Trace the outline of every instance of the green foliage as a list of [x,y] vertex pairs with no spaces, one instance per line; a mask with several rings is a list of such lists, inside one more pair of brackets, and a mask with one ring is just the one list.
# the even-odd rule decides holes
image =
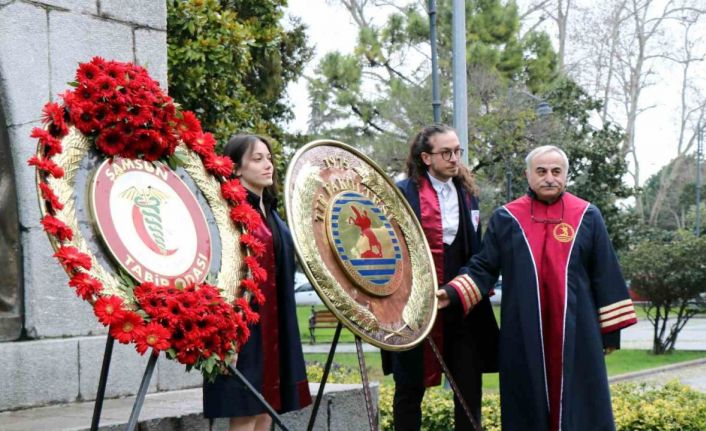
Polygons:
[[[647,317],[654,326],[653,349],[654,353],[665,353],[673,350],[678,334],[690,318],[706,310],[706,263],[703,258],[706,254],[706,237],[698,237],[689,232],[680,231],[671,242],[643,241],[623,256],[622,262],[625,275],[631,282],[631,288],[641,296],[649,301],[646,307]],[[668,328],[669,319],[675,319],[674,323]]]
[[[524,174],[524,156],[534,146],[550,143],[561,146],[566,150],[572,164],[571,191],[595,204],[602,210],[615,246],[620,249],[628,243],[634,216],[619,210],[616,202],[631,195],[621,180],[628,168],[618,154],[623,132],[610,123],[595,131],[588,123],[590,112],[601,107],[571,80],[561,78],[557,69],[557,58],[547,34],[532,31],[520,39],[518,9],[514,3],[495,0],[466,1],[468,61],[469,164],[480,185],[482,218],[486,218],[494,208],[524,193],[527,186]],[[310,83],[313,133],[353,144],[369,155],[393,176],[403,171],[408,147],[407,141],[421,127],[432,122],[430,68],[427,54],[430,50],[428,16],[420,4],[415,3],[390,16],[383,25],[365,24],[360,27],[358,44],[353,54],[330,53],[320,62]],[[440,1],[438,5],[438,44],[441,90],[442,122],[451,123],[452,50],[451,45],[451,1]],[[555,112],[548,118],[539,118],[536,111],[538,94],[550,102]],[[509,174],[511,187],[510,196],[505,192]]]
[[168,54],[170,95],[187,109],[194,111],[202,123],[204,129],[212,132],[221,143],[238,130],[266,134],[281,140],[283,133],[278,123],[291,117],[291,110],[283,98],[287,84],[301,77],[303,67],[312,55],[305,33],[305,26],[295,20],[289,30],[283,29],[281,21],[286,0],[168,0]]
[[[341,365],[334,361],[331,366],[327,379],[327,383],[358,384],[361,382],[361,376],[359,370]],[[306,364],[307,378],[309,382],[321,382],[325,366],[325,362],[315,361],[307,361]]]
[[694,431],[706,429],[706,395],[695,391],[687,386],[674,382],[661,387],[651,387],[643,385],[625,384],[614,385],[612,393],[613,408],[617,429],[621,431],[635,430],[654,431]]
[[[678,383],[670,383],[662,387],[652,387],[634,384],[618,384],[611,387],[613,408],[617,431],[667,431],[671,430],[694,431],[706,429],[706,395]],[[422,409],[422,429],[432,431],[451,430],[453,421],[453,401],[451,391],[438,388],[433,388],[426,391]],[[500,431],[501,427],[499,395],[485,393],[483,397],[482,410],[482,428],[487,431]],[[380,430],[393,431],[392,412],[392,398],[395,390],[391,386],[383,385],[380,391],[379,405],[380,413]]]
[[[454,412],[453,394],[451,390],[433,386],[426,391],[422,404],[422,420],[421,429],[431,431],[445,431],[453,428]],[[498,393],[484,393],[482,407],[483,429],[487,431],[500,431],[500,405]],[[380,430],[385,431],[394,431],[393,425],[392,402],[395,388],[391,385],[381,385],[378,406],[379,410]]]
[[[407,150],[407,139],[422,126],[432,122],[430,69],[428,54],[430,50],[428,17],[421,3],[412,3],[401,7],[381,25],[367,22],[360,24],[358,42],[353,54],[330,53],[321,60],[309,85],[311,99],[312,133],[318,136],[338,139],[356,146],[369,154],[392,176],[402,171]],[[552,81],[556,74],[556,58],[547,39],[535,34],[526,40],[519,40],[519,18],[516,5],[498,0],[466,1],[467,38],[469,74],[469,124],[483,126],[483,117],[496,100],[504,98],[510,83],[525,80],[531,81],[533,90]],[[450,123],[452,64],[451,1],[439,1],[438,6],[438,44],[441,90],[442,122]],[[527,115],[520,115],[520,123],[526,119]]]
[[[696,161],[693,154],[680,160],[674,159],[645,181],[641,194],[644,210],[644,219],[649,219],[651,209],[655,203],[658,192],[663,182],[672,178],[671,186],[665,197],[665,201],[656,219],[655,227],[662,230],[673,231],[680,229],[686,229],[693,230],[695,226],[695,214],[696,204],[695,200],[696,184]],[[706,182],[706,167],[702,162],[701,167],[702,182]],[[706,193],[702,192],[701,197],[702,206],[706,199]],[[673,172],[678,161],[679,163],[679,172]],[[704,213],[702,209],[702,221]]]
[[569,80],[563,80],[547,94],[547,99],[552,106],[554,120],[559,122],[558,128],[548,135],[550,142],[561,147],[565,150],[570,161],[569,183],[570,191],[597,206],[603,214],[613,246],[619,250],[625,249],[630,242],[634,227],[637,223],[637,216],[618,207],[618,201],[630,197],[634,191],[622,181],[627,172],[627,164],[620,154],[620,148],[623,138],[623,132],[619,127],[611,123],[606,123],[599,130],[589,125],[589,112],[600,110],[600,102],[590,97],[581,87]]

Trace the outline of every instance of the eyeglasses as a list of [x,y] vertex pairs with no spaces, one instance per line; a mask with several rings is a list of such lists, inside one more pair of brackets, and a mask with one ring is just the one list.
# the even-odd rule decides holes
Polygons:
[[435,152],[426,152],[429,154],[440,154],[443,160],[448,161],[452,160],[451,159],[452,154],[458,159],[463,156],[464,152],[463,148],[459,148],[452,150],[446,149],[441,151]]
[[563,197],[560,198],[561,206],[561,215],[559,219],[553,218],[536,218],[534,215],[534,203],[535,199],[531,199],[530,210],[530,214],[532,222],[550,224],[557,224],[562,223],[563,219],[564,211],[564,206]]

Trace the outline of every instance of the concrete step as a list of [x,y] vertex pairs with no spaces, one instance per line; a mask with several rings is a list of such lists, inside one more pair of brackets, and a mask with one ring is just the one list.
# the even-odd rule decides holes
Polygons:
[[[139,431],[150,431],[209,430],[208,421],[202,417],[202,392],[200,388],[184,390],[152,393],[147,395],[141,413],[138,427]],[[0,412],[0,431],[68,430],[73,431],[88,431],[90,427],[94,406],[94,402],[78,402],[11,411]],[[334,430],[347,431],[368,430],[367,420],[363,420],[364,398],[361,385],[327,384],[317,417],[314,429],[324,431]],[[101,431],[125,430],[134,402],[134,397],[105,399],[99,427]],[[311,414],[312,405],[302,410],[283,415],[284,424],[292,431],[305,429]],[[220,431],[227,430],[227,419],[215,420],[214,430]],[[377,405],[378,384],[374,382],[371,388],[375,405]],[[318,384],[309,384],[313,399],[318,389]]]

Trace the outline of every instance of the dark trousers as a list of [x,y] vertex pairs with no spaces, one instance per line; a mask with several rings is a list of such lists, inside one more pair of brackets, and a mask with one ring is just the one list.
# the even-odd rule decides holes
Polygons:
[[[467,342],[458,342],[445,343],[444,354],[444,359],[464,399],[469,407],[474,418],[480,425],[480,420],[482,392],[482,376],[473,344],[463,340]],[[395,390],[393,400],[393,418],[395,431],[419,431],[421,427],[422,412],[421,405],[425,390],[421,381],[416,384],[407,384],[400,379],[396,379]],[[458,399],[454,395],[454,431],[470,431],[474,430]],[[414,349],[422,349],[421,344]]]

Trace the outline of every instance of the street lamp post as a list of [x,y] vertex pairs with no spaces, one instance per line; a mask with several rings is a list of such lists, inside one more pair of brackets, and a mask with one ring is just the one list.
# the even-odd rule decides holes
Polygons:
[[432,103],[434,122],[436,124],[441,124],[441,113],[440,109],[441,105],[440,97],[439,74],[438,65],[437,42],[437,19],[436,0],[429,0],[429,10],[430,32],[431,54],[432,82]]
[[701,228],[701,219],[700,215],[701,199],[701,161],[703,158],[703,132],[704,126],[700,120],[697,131],[697,141],[696,164],[696,209],[695,232],[695,236],[700,236]]

